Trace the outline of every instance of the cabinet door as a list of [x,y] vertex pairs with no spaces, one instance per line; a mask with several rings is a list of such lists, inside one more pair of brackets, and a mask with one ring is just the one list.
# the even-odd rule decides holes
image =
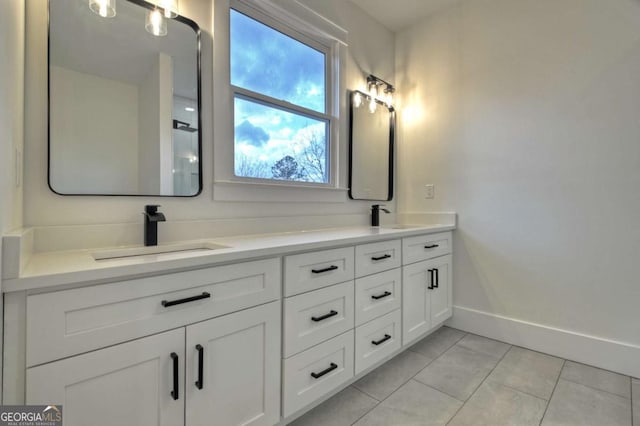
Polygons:
[[187,327],[187,384],[186,422],[188,426],[209,425],[272,425],[278,423],[280,418],[280,366],[281,350],[280,331],[281,317],[280,302],[278,301],[210,320]]
[[436,269],[436,284],[438,286],[431,291],[431,322],[432,326],[436,326],[452,316],[452,258],[450,254],[433,260],[430,267]]
[[[115,425],[130,426],[169,426],[184,425],[184,329],[182,328],[28,369],[26,377],[26,404],[63,404],[64,426],[111,426]],[[174,360],[172,353],[177,354],[177,400],[171,394],[174,390]]]
[[431,323],[430,286],[431,275],[428,271],[431,267],[430,261],[424,261],[403,267],[403,285],[402,294],[403,306],[402,310],[403,346],[415,341],[420,336],[431,328]]

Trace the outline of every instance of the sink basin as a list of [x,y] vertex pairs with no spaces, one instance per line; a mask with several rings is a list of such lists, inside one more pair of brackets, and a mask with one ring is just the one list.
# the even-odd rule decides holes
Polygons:
[[219,249],[229,248],[230,247],[208,242],[191,242],[187,243],[181,243],[142,247],[132,247],[101,250],[90,253],[96,261],[115,259],[123,259],[154,255],[169,254],[173,254],[178,253],[183,254],[207,252]]
[[422,227],[425,225],[419,225],[399,224],[394,224],[392,225],[385,225],[381,226],[381,228],[386,229],[410,229]]

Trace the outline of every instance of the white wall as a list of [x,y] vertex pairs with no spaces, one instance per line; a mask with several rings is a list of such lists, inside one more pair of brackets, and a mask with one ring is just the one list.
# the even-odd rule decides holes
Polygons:
[[[0,62],[0,231],[8,231],[21,226],[22,222],[22,197],[21,184],[16,185],[16,172],[21,173],[21,170],[16,170],[15,152],[18,151],[21,158],[23,147],[23,105],[24,37],[24,1],[20,0],[0,2],[0,51],[2,55]],[[0,330],[3,330],[3,303],[0,299]],[[0,353],[3,353],[2,343],[0,340]],[[0,243],[0,260],[2,256],[2,247]],[[2,276],[2,265],[0,261],[0,276]],[[2,287],[0,282],[0,294],[2,294]],[[0,370],[0,383],[2,379],[2,374]],[[2,396],[0,391],[0,401]]]
[[58,193],[136,193],[138,188],[138,90],[137,86],[84,73],[53,65],[50,69],[50,78],[52,82],[51,99],[51,138],[53,147],[51,161],[52,166],[51,185]]
[[[640,376],[640,309],[640,284],[637,267],[640,250],[640,98],[640,3],[633,0],[467,0],[398,34],[396,41],[397,78],[403,99],[400,121],[400,211],[458,211],[460,228],[455,232],[454,297],[458,325],[472,329],[484,319],[494,336],[506,336],[525,344]],[[551,334],[564,333],[584,340],[585,347],[565,348],[567,339],[559,339],[557,348],[550,348]],[[547,340],[517,335],[530,325],[550,336]],[[436,185],[436,199],[424,200],[423,189],[428,182]],[[608,345],[609,353],[592,354],[599,342]]]
[[[345,192],[344,201],[335,203],[286,203],[272,202],[256,203],[212,202],[212,136],[213,132],[212,113],[212,42],[209,34],[212,14],[210,0],[187,0],[179,2],[183,14],[194,19],[203,30],[202,80],[203,148],[204,188],[201,196],[191,199],[132,197],[62,197],[54,194],[47,188],[47,136],[46,113],[47,109],[46,70],[46,1],[35,0],[27,2],[27,53],[29,64],[26,74],[27,87],[26,98],[26,114],[30,124],[26,129],[25,224],[31,226],[139,222],[144,204],[160,203],[169,221],[223,218],[330,215],[358,215],[364,224],[368,219],[368,208],[371,203],[347,201]],[[393,34],[369,18],[348,2],[335,1],[329,10],[333,15],[328,18],[340,18],[338,24],[349,30],[349,50],[347,66],[347,88],[364,78],[364,72],[371,72],[392,79],[394,55],[393,48]],[[312,7],[324,8],[324,2],[309,2]],[[307,225],[316,227],[324,225],[316,220]],[[340,125],[346,127],[348,122],[346,115]]]

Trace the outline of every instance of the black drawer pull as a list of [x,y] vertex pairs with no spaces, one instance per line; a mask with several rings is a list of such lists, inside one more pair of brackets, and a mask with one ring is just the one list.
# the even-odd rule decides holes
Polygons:
[[164,300],[161,303],[163,307],[168,307],[180,304],[186,303],[203,299],[209,298],[211,297],[210,293],[206,292],[204,292],[200,295],[194,296],[186,298],[175,300],[170,301]]
[[338,266],[334,265],[332,265],[328,267],[323,269],[312,269],[312,273],[313,273],[317,274],[335,270],[338,269]]
[[204,352],[204,348],[199,344],[198,343],[195,347],[198,352],[198,379],[195,383],[195,385],[198,389],[202,390],[203,388],[203,374]]
[[334,316],[338,315],[338,312],[334,310],[331,310],[330,312],[326,314],[319,317],[314,317],[310,318],[315,322],[318,322]]
[[377,346],[385,342],[390,339],[391,339],[391,336],[389,334],[385,334],[385,336],[381,339],[377,341],[371,341],[372,344]]
[[388,291],[386,291],[382,294],[378,295],[372,295],[371,298],[375,300],[378,300],[386,297],[391,295],[392,293]]
[[174,400],[178,400],[179,396],[179,360],[178,355],[173,351],[170,355],[173,361],[173,389],[170,394]]
[[430,249],[439,247],[439,245],[437,244],[430,244],[432,245],[427,245],[423,247],[426,249]]
[[338,365],[334,363],[332,363],[329,365],[331,366],[326,369],[318,373],[316,373],[312,372],[311,375],[313,378],[317,379],[321,377],[338,368]]
[[377,257],[371,257],[371,260],[376,261],[387,259],[393,257],[389,254],[387,254]]
[[434,269],[429,269],[428,271],[430,276],[428,282],[429,285],[428,285],[427,289],[434,289]]
[[435,281],[434,288],[438,288],[439,286],[439,269],[437,268],[434,269],[435,277]]

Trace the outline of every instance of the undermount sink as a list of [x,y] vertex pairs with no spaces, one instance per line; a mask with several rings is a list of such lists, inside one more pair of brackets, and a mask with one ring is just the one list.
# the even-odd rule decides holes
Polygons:
[[381,226],[381,228],[386,229],[409,229],[418,228],[423,226],[425,225],[420,225],[400,224],[394,224],[392,225],[385,225]]
[[156,246],[136,247],[130,247],[95,251],[91,253],[92,257],[97,261],[116,259],[125,259],[152,255],[173,254],[179,253],[184,254],[198,253],[207,252],[220,249],[229,248],[228,246],[221,245],[209,242],[190,242],[188,243],[181,243],[160,245]]

